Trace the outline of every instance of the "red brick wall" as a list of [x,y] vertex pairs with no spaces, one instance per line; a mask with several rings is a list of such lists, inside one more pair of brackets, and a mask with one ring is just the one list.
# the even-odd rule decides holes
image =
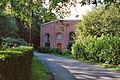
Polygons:
[[[78,21],[79,23],[79,20],[56,20],[58,21],[49,22],[51,23],[46,23],[41,25],[40,38],[40,46],[45,46],[45,35],[48,34],[50,35],[50,47],[57,47],[57,43],[61,43],[62,44],[62,48],[66,48],[68,46],[69,40],[69,33],[71,32],[75,32],[75,25]],[[62,40],[58,41],[57,42],[56,37],[58,33],[61,33],[62,35]]]

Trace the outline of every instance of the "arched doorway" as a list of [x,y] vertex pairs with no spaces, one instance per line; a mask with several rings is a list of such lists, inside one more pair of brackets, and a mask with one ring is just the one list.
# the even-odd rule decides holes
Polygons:
[[57,43],[57,48],[61,49],[62,48],[62,44],[61,43]]

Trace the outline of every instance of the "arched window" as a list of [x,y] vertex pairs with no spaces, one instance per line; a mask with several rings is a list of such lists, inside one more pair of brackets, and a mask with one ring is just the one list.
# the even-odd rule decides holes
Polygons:
[[74,41],[75,35],[75,33],[74,32],[70,32],[69,34],[69,38],[68,49],[70,49],[71,51],[71,47]]
[[74,41],[75,33],[74,32],[70,32],[69,35],[69,41],[72,42]]
[[58,33],[56,37],[57,41],[63,40],[62,39],[62,34],[60,33]]
[[46,47],[50,47],[50,36],[51,35],[47,34],[45,36],[45,45]]
[[45,42],[50,42],[50,36],[51,35],[47,34],[45,36]]

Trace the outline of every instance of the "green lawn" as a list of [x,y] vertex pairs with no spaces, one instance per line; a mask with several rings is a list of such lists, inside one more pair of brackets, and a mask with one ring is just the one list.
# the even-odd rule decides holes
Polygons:
[[48,79],[48,75],[46,70],[43,64],[35,57],[33,57],[32,66],[32,70],[31,68],[32,74],[32,79],[30,80],[48,80],[47,77]]

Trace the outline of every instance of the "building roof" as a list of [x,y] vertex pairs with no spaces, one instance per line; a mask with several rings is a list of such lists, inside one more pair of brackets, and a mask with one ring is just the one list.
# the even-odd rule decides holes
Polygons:
[[56,19],[56,20],[49,22],[48,22],[41,24],[41,26],[53,23],[59,21],[80,21],[80,19]]

